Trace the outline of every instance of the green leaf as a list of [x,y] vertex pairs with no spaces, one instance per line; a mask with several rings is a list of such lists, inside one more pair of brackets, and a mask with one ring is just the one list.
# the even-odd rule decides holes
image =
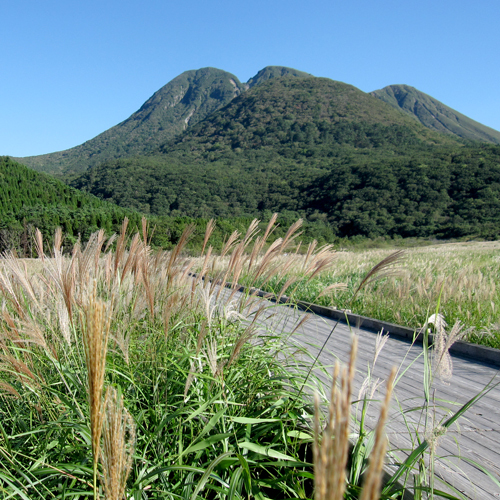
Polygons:
[[294,430],[287,432],[287,436],[303,440],[311,440],[312,438],[312,436],[308,434],[301,431]]
[[224,434],[219,434],[211,436],[199,442],[190,446],[183,451],[180,456],[183,456],[189,453],[192,453],[206,448],[224,440],[233,435],[230,433],[222,433]]
[[[196,500],[198,494],[204,487],[207,481],[212,474],[213,469],[223,460],[229,456],[233,454],[233,452],[226,452],[218,457],[210,463],[195,489],[191,497],[191,500]],[[223,481],[217,477],[218,481]]]
[[230,421],[231,420],[237,423],[246,424],[256,424],[270,422],[277,422],[281,419],[274,419],[258,418],[236,417],[230,417]]
[[247,449],[256,453],[281,460],[292,461],[296,461],[296,459],[288,455],[286,455],[275,450],[270,447],[267,447],[253,443],[249,442],[242,442],[237,444],[240,448]]

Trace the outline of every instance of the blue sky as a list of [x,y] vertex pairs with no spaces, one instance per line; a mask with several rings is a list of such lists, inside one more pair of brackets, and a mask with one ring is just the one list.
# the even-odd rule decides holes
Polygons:
[[366,92],[399,83],[411,85],[481,123],[500,130],[500,0],[341,0],[274,0],[232,1],[108,0],[5,0],[0,3],[1,36],[0,47],[0,155],[27,156],[62,150],[78,145],[125,119],[157,90],[183,71],[211,66],[226,70],[245,82],[266,65],[282,65],[352,84]]

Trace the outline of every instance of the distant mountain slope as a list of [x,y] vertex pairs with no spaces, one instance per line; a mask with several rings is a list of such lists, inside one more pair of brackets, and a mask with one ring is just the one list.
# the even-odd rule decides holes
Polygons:
[[[39,228],[46,238],[51,238],[56,228],[62,227],[66,238],[73,244],[79,234],[84,240],[94,231],[102,227],[109,232],[118,231],[125,216],[131,220],[131,226],[139,227],[141,215],[102,200],[88,193],[84,193],[65,184],[48,175],[36,172],[14,161],[8,157],[0,157],[0,252],[15,248],[20,251],[20,246],[27,229]],[[23,245],[31,245],[32,234],[25,234]]]
[[143,104],[141,108],[124,121],[81,145],[64,151],[37,156],[16,159],[37,170],[53,174],[70,176],[85,171],[90,167],[108,159],[144,154],[186,129],[188,125],[199,122],[241,93],[245,88],[233,74],[214,68],[205,68],[198,70],[188,71],[180,75],[159,90]]
[[[210,68],[188,71],[180,75],[159,90],[136,112],[124,121],[83,144],[67,150],[43,155],[15,159],[37,170],[51,174],[67,180],[76,177],[91,167],[104,161],[147,154],[152,152],[161,145],[179,136],[185,130],[204,120],[239,96],[273,80],[285,78],[301,80],[315,78],[304,72],[281,66],[268,66],[260,71],[246,83],[241,83],[236,76],[218,69]],[[500,143],[500,133],[471,120],[429,96],[405,85],[394,85],[371,93],[376,97],[404,115],[435,131],[466,139]],[[356,121],[360,117],[355,115],[358,104],[345,101],[334,120]],[[382,117],[372,103],[365,111],[365,120],[370,123],[369,113],[374,112],[373,124]],[[294,111],[293,115],[299,122],[303,119]],[[331,105],[322,103],[323,111]],[[338,96],[334,105],[338,107],[340,102]],[[343,99],[350,99],[350,94],[346,93]],[[391,120],[397,120],[393,114]]]
[[408,85],[391,85],[382,89],[371,92],[371,94],[394,107],[417,119],[425,126],[442,133],[452,134],[468,140],[483,141],[494,143],[500,143],[500,132],[479,123],[454,110],[430,96]]
[[[367,174],[363,174],[363,185],[375,196],[378,187],[385,189],[384,176],[392,169],[407,165],[405,172],[413,170],[413,162],[421,161],[429,166],[418,172],[429,181],[432,172],[441,160],[433,158],[437,147],[464,148],[456,140],[430,130],[404,114],[350,85],[322,78],[288,78],[284,77],[261,84],[240,95],[223,108],[164,145],[154,155],[109,161],[94,167],[73,182],[75,186],[118,204],[157,215],[205,217],[218,216],[255,216],[268,211],[293,211],[295,216],[328,217],[326,198],[351,195],[348,185],[358,186],[361,176],[355,171],[360,168],[377,174],[373,186]],[[345,173],[346,177],[332,189],[329,179],[336,170]],[[382,212],[386,200],[395,209],[399,204],[386,193],[380,203]],[[432,189],[425,196],[435,195],[440,183],[431,184]],[[383,216],[372,219],[375,226],[383,224]],[[416,210],[417,204],[409,203],[409,212]],[[339,227],[339,221],[332,220],[333,227]],[[324,185],[329,185],[328,192],[322,190]],[[362,234],[377,234],[369,230]]]
[[197,151],[202,143],[204,151],[216,143],[221,147],[221,141],[233,148],[253,149],[267,145],[289,145],[303,142],[332,147],[337,144],[349,144],[360,147],[371,147],[376,129],[383,127],[397,127],[399,133],[405,133],[422,140],[440,144],[449,143],[453,140],[429,130],[390,106],[351,85],[325,78],[310,77],[292,78],[283,77],[270,80],[255,87],[233,100],[225,107],[191,128],[182,136],[174,139],[160,148],[165,154],[172,149],[184,148],[187,142],[192,151]]
[[214,68],[205,68],[184,72],[164,86],[142,105],[140,109],[124,121],[83,144],[64,151],[15,159],[37,170],[61,177],[71,177],[85,171],[90,167],[106,160],[144,154],[153,150],[161,144],[181,133],[188,127],[201,121],[250,87],[264,82],[271,78],[286,76],[310,76],[306,73],[280,66],[269,66],[260,71],[246,84],[241,83],[237,77],[225,71]]

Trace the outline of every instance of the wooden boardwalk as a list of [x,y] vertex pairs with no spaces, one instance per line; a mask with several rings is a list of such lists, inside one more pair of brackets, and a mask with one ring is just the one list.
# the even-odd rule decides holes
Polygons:
[[[454,495],[475,500],[487,500],[500,499],[500,487],[474,463],[480,464],[500,483],[500,386],[497,386],[476,403],[437,442],[435,471],[436,477],[435,488],[444,489],[439,477],[455,487]],[[423,385],[424,364],[421,345],[412,345],[407,341],[390,337],[389,331],[389,338],[380,353],[372,372],[372,377],[385,380],[393,365],[398,366],[400,378],[395,388],[395,396],[387,431],[392,450],[413,450],[408,426],[414,439],[418,435],[422,441],[424,437],[423,413],[420,409],[424,402]],[[357,373],[353,395],[356,400],[368,369],[373,363],[377,334],[362,328],[350,328],[346,325],[324,317],[309,315],[308,320],[290,337],[290,341],[307,347],[309,352],[315,357],[333,329],[333,333],[319,359],[319,365],[326,367],[333,366],[336,359],[346,363],[350,351],[351,337],[354,332],[359,338],[357,365]],[[432,386],[432,396],[436,402],[436,408],[429,413],[434,416],[434,424],[430,426],[436,428],[449,413],[457,410],[480,392],[498,373],[498,368],[463,357],[452,356],[453,374],[449,384],[435,379]],[[291,332],[296,324],[306,313],[281,305],[274,305],[269,309],[274,314],[261,327]],[[373,429],[378,418],[378,411],[373,407],[366,424]],[[322,370],[315,370],[322,383],[330,385],[331,378]],[[381,399],[381,394],[375,393],[374,399]],[[404,453],[398,453],[399,459],[404,459]]]

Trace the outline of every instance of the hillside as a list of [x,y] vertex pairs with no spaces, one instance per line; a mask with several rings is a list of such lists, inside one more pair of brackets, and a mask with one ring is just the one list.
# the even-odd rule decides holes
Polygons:
[[[269,66],[262,69],[246,83],[241,83],[236,76],[218,69],[210,68],[188,71],[178,76],[159,90],[136,112],[124,121],[83,144],[67,150],[43,155],[15,159],[37,170],[48,173],[67,180],[79,175],[91,167],[108,160],[143,155],[154,152],[159,146],[181,134],[190,127],[202,121],[243,93],[274,79],[286,77],[293,79],[313,78],[308,73],[281,66]],[[469,140],[477,140],[496,143],[500,142],[500,133],[471,120],[434,99],[409,86],[395,85],[371,93],[377,98],[432,130]],[[345,105],[343,119],[351,112],[351,108]],[[375,111],[377,120],[380,109]]]
[[49,173],[56,176],[70,178],[105,160],[145,154],[153,150],[168,140],[180,134],[188,127],[201,121],[250,87],[261,83],[271,78],[286,76],[308,76],[307,73],[279,66],[271,66],[263,69],[246,84],[242,84],[237,77],[225,71],[214,68],[204,68],[197,70],[186,71],[165,85],[143,104],[140,109],[124,121],[83,144],[67,150],[43,155],[15,159],[38,171]]
[[75,186],[118,204],[157,215],[204,217],[219,216],[226,217],[267,216],[276,210],[288,218],[303,216],[309,220],[326,222],[336,236],[362,235],[372,237],[389,235],[450,237],[471,234],[492,237],[500,233],[500,148],[492,146],[466,146],[452,138],[430,130],[411,118],[352,86],[326,79],[304,78],[274,79],[253,88],[231,101],[228,105],[147,156],[110,161],[93,168],[74,182]]
[[454,110],[428,95],[408,85],[391,85],[370,94],[374,96],[416,119],[425,126],[442,133],[452,134],[465,139],[475,141],[481,141],[500,144],[500,132],[479,123]]
[[245,88],[234,75],[214,68],[204,68],[183,73],[160,89],[126,120],[81,145],[64,151],[37,156],[16,159],[36,170],[56,175],[70,176],[85,171],[90,167],[108,159],[118,158],[144,154],[185,130],[187,126],[199,122],[241,93]]
[[0,157],[0,252],[15,248],[20,252],[25,245],[31,246],[34,228],[39,228],[46,238],[50,238],[58,226],[62,227],[68,244],[74,243],[79,234],[84,240],[93,232],[100,228],[106,229],[109,233],[118,231],[125,216],[131,220],[131,227],[140,227],[141,215],[72,188],[48,175],[36,172],[14,161],[8,157]]

